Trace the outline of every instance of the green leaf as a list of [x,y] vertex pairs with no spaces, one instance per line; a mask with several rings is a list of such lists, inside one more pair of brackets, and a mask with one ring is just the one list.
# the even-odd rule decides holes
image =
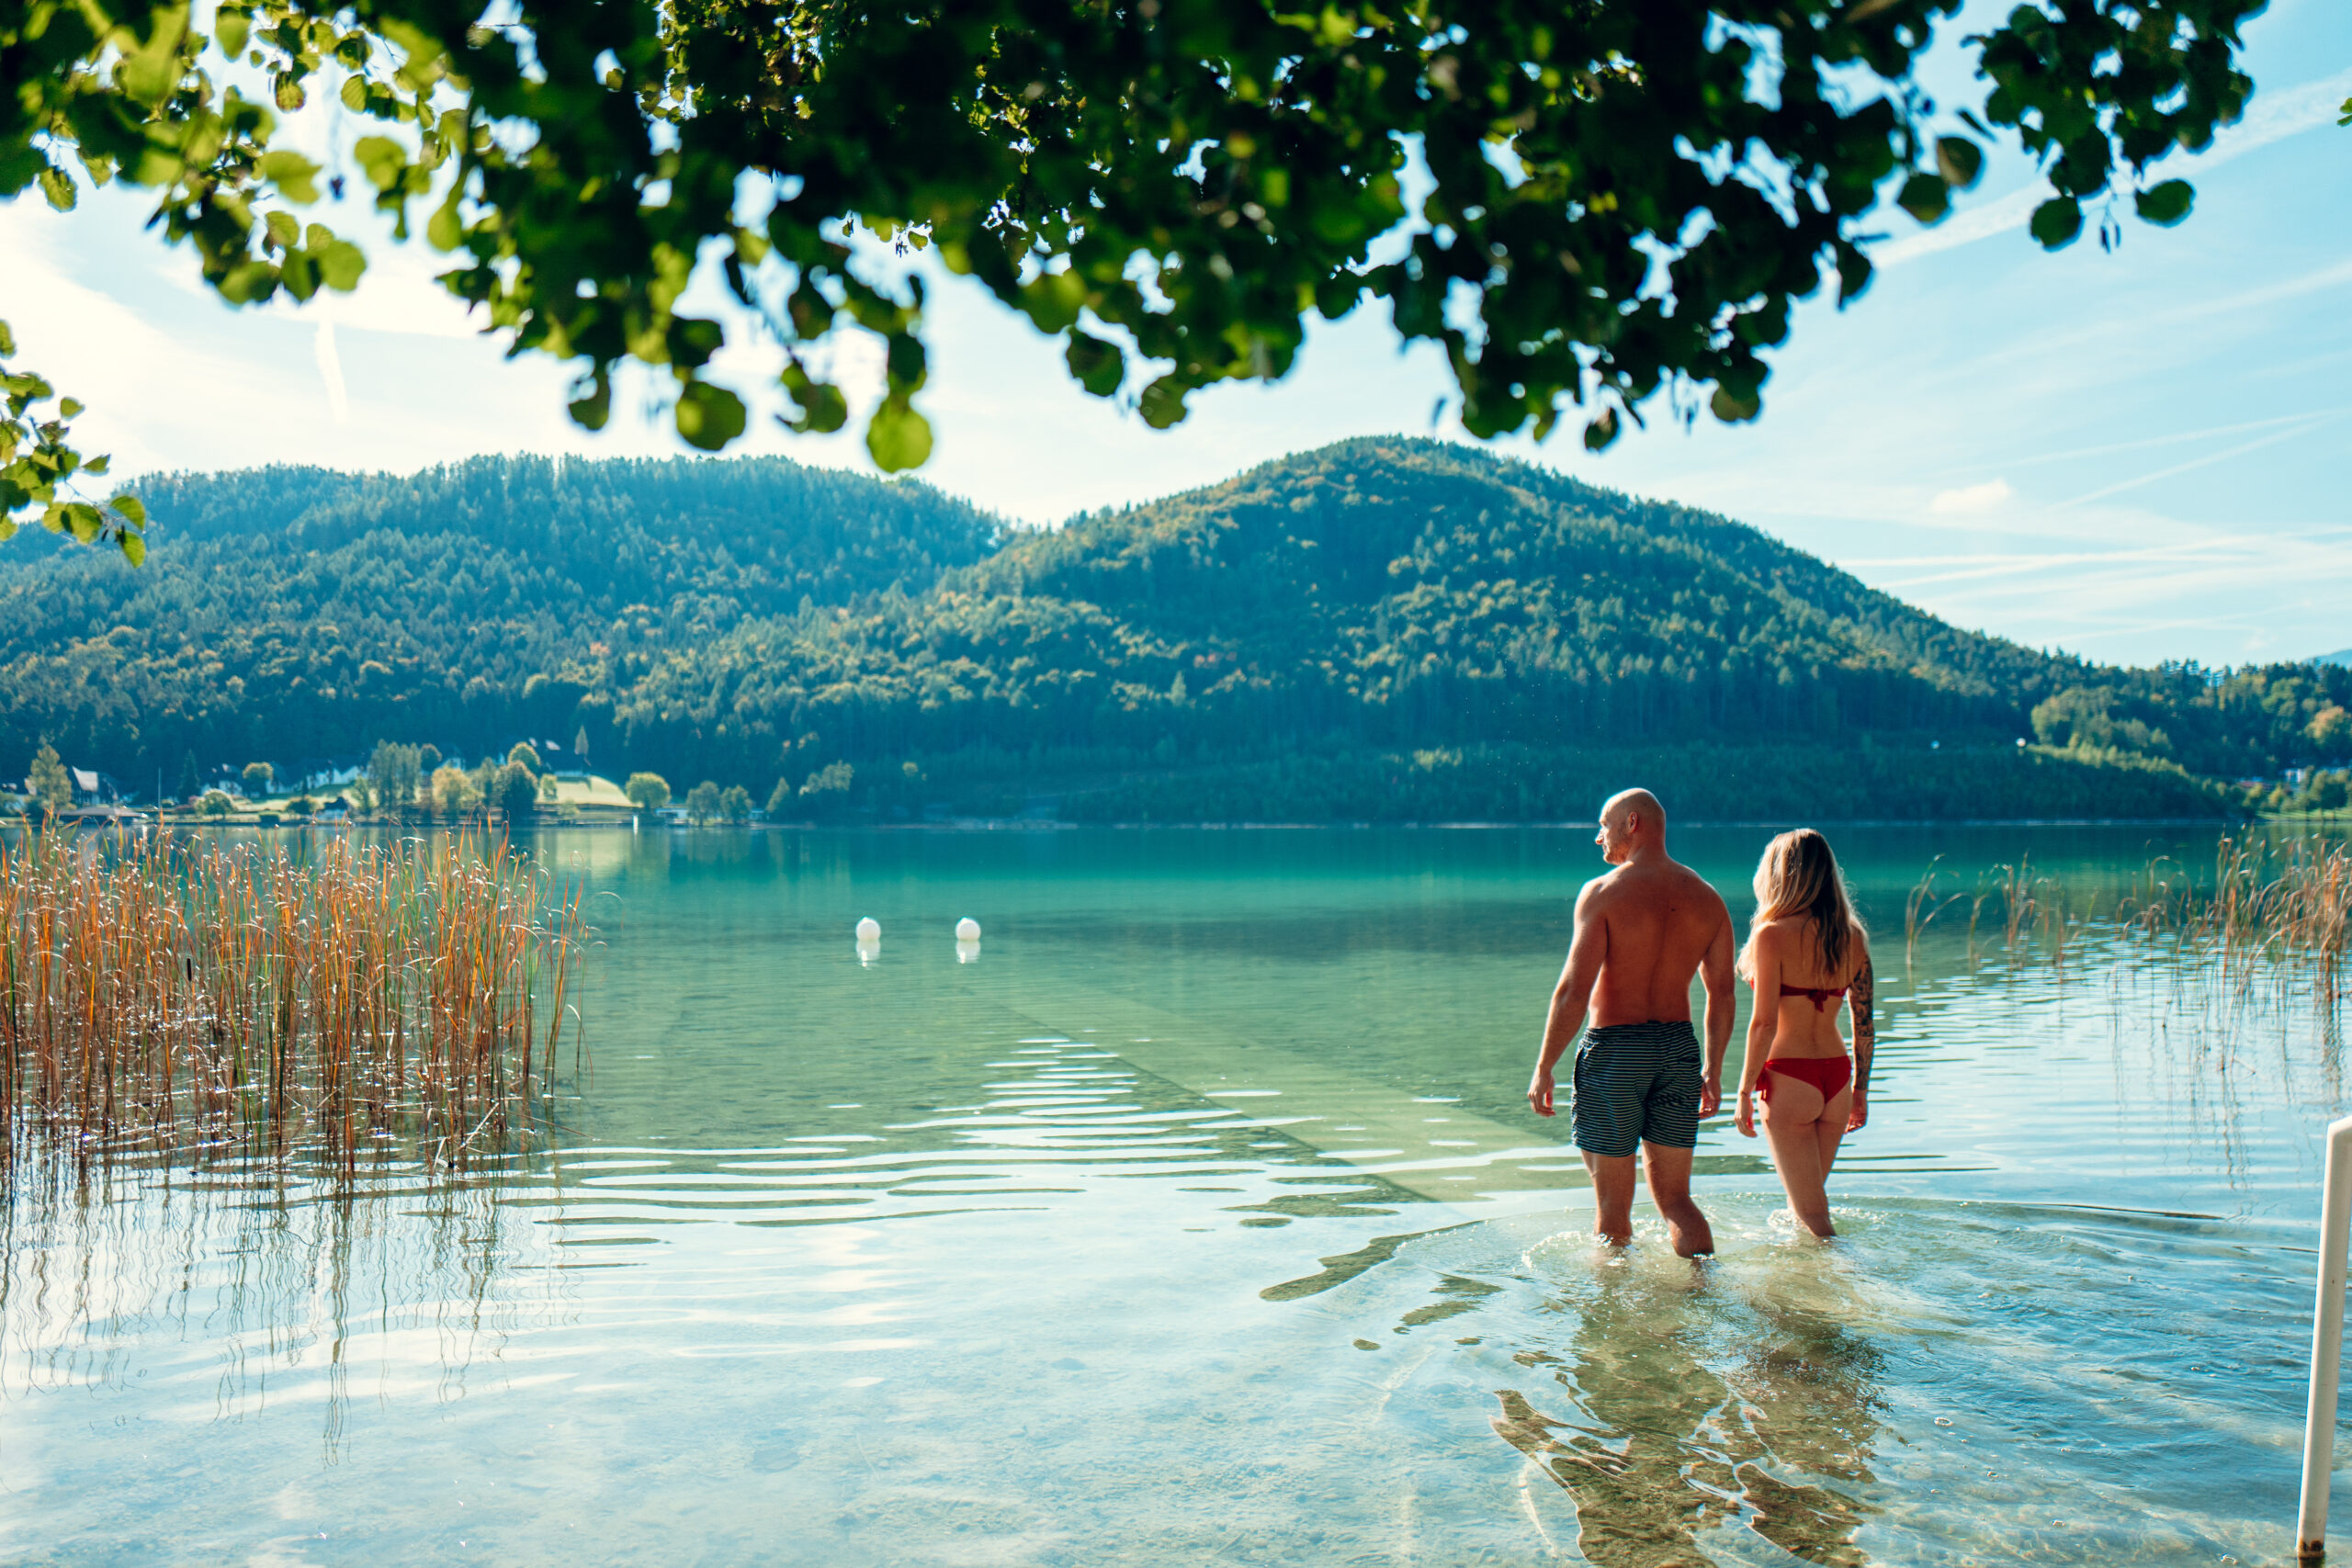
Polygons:
[[784,421],[787,428],[802,433],[828,434],[841,429],[847,420],[847,399],[831,384],[814,380],[796,360],[787,364],[778,378],[802,412],[799,419]]
[[675,423],[681,436],[694,446],[706,451],[718,451],[743,434],[747,421],[746,408],[740,398],[729,389],[706,381],[691,381],[681,390],[675,412]]
[[17,345],[12,330],[5,321],[0,321],[0,357],[10,356],[17,353]]
[[69,397],[62,400],[59,406],[59,413],[62,419],[71,420],[78,416],[86,407],[79,400]]
[[1073,327],[1065,357],[1071,373],[1087,391],[1098,397],[1107,397],[1115,393],[1125,378],[1125,367],[1121,347]]
[[1942,176],[1936,174],[1919,173],[1908,177],[1902,188],[1896,203],[1908,214],[1923,225],[1934,225],[1949,214],[1951,187]]
[[2032,237],[2047,250],[2060,249],[2072,243],[2079,234],[2083,226],[2083,217],[2079,204],[2075,198],[2061,196],[2045,201],[2035,209],[2030,222],[2030,231]]
[[359,139],[353,148],[353,156],[368,180],[380,190],[390,191],[401,183],[407,166],[406,152],[399,142],[389,137],[369,136]]
[[109,500],[108,507],[135,527],[143,527],[147,521],[147,514],[142,502],[135,496],[129,493],[121,493]]
[[2188,216],[2193,206],[2194,191],[2188,181],[2174,178],[2135,195],[2135,207],[2140,218],[2154,224],[2168,227],[2178,223]]
[[1621,432],[1617,412],[1613,409],[1605,411],[1587,424],[1582,439],[1586,449],[1596,452],[1602,451],[1614,443]]
[[1167,429],[1181,422],[1186,415],[1184,404],[1185,388],[1171,376],[1163,376],[1148,386],[1138,398],[1138,412],[1151,429]]
[[445,252],[456,250],[463,241],[463,229],[458,209],[461,187],[453,186],[447,199],[433,214],[426,226],[426,239],[435,249]]
[[1760,412],[1760,394],[1756,390],[1738,391],[1728,386],[1719,384],[1710,399],[1710,409],[1717,419],[1725,423],[1742,423],[1755,419]]
[[273,183],[288,199],[303,204],[313,202],[319,197],[315,182],[321,167],[300,153],[286,149],[276,149],[261,154],[256,165],[263,177]]
[[223,6],[220,10],[215,20],[216,41],[222,54],[234,62],[244,53],[250,34],[251,16],[246,10]]
[[321,277],[328,287],[339,292],[348,293],[356,288],[368,265],[365,255],[356,245],[346,240],[334,239],[322,249],[313,246],[312,253]]
[[1040,331],[1056,334],[1074,325],[1085,302],[1087,290],[1083,279],[1069,270],[1042,275],[1022,289],[1022,306]]
[[1956,137],[1939,138],[1935,145],[1939,171],[1947,183],[1955,188],[1965,189],[1973,187],[1981,176],[1984,160],[1982,152],[1971,140]]
[[315,258],[307,252],[296,251],[286,254],[280,268],[280,281],[288,293],[299,301],[307,301],[317,291],[318,280]]
[[51,164],[44,164],[38,177],[44,197],[54,210],[64,212],[73,210],[77,202],[78,194],[75,183],[68,173]]
[[186,5],[154,7],[148,13],[153,20],[153,31],[135,49],[126,51],[116,69],[116,78],[125,94],[149,107],[160,106],[170,96],[180,77],[178,50],[187,27],[189,13]]
[[600,375],[593,379],[588,391],[568,403],[568,412],[576,423],[591,431],[602,430],[608,422],[611,407],[611,390],[609,379]]
[[96,540],[105,530],[104,518],[96,507],[84,502],[53,503],[48,511],[60,518],[60,531],[70,531],[78,542],[86,544]]
[[921,467],[930,457],[933,437],[927,420],[903,399],[887,399],[876,410],[867,428],[866,446],[876,465],[888,473]]
[[116,541],[121,552],[133,567],[142,566],[148,550],[143,537],[136,532],[129,530],[118,531]]

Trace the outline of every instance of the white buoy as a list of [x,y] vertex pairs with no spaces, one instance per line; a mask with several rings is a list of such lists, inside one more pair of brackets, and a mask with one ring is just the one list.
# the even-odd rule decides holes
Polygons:
[[981,936],[981,928],[977,920],[967,917],[958,920],[956,929],[956,938],[960,942],[978,942]]
[[879,942],[881,933],[878,922],[871,917],[860,919],[855,928],[856,941],[861,944]]
[[978,962],[980,954],[980,943],[976,942],[958,941],[955,945],[958,964],[970,964]]

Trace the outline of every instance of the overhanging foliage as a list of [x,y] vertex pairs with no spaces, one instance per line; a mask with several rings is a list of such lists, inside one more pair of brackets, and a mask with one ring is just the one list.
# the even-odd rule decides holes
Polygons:
[[[1602,0],[1289,7],[1286,0],[930,0],[883,9],[848,0],[509,0],[223,3],[204,34],[187,7],[126,0],[0,0],[0,190],[73,207],[81,185],[127,179],[154,190],[159,233],[196,250],[207,281],[233,303],[358,286],[366,258],[309,209],[350,181],[455,260],[443,281],[516,352],[548,352],[580,367],[574,417],[600,427],[624,362],[667,370],[681,436],[716,450],[746,428],[745,401],[707,375],[725,329],[680,307],[696,268],[713,267],[781,347],[797,430],[839,429],[848,402],[824,369],[845,333],[879,337],[887,373],[866,443],[886,470],[924,462],[922,297],[857,237],[925,248],[1063,341],[1071,376],[1098,396],[1129,392],[1155,427],[1182,419],[1188,393],[1225,379],[1281,378],[1299,353],[1309,320],[1379,300],[1400,335],[1443,345],[1471,433],[1547,432],[1572,412],[1600,447],[1663,391],[1683,414],[1751,419],[1794,302],[1828,284],[1850,299],[1871,276],[1865,244],[1883,197],[1933,223],[2005,135],[2038,161],[2051,187],[2031,232],[2056,248],[2129,198],[2151,222],[2186,217],[2190,187],[2150,172],[2174,148],[2201,148],[2248,100],[2236,29],[2261,0],[2038,0],[1972,39],[1983,100],[1944,118],[1914,73],[1960,0],[1854,0],[1853,4]],[[349,168],[325,169],[283,144],[287,114],[322,96],[351,118]]]

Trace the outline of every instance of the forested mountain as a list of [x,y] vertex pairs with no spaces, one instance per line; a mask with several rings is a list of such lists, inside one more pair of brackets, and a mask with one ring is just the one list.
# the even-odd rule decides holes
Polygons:
[[378,738],[426,739],[470,755],[519,733],[572,736],[582,703],[616,671],[695,649],[743,621],[892,590],[926,590],[944,569],[980,560],[998,540],[996,521],[914,482],[882,483],[775,459],[585,462],[524,457],[481,459],[399,479],[286,467],[215,476],[176,475],[142,482],[157,540],[143,570],[29,533],[0,551],[0,770],[17,766],[42,739],[134,782],[196,752],[204,767],[249,757],[284,761],[366,750]]
[[1434,442],[1376,438],[1292,457],[1205,490],[1042,531],[1010,528],[924,488],[804,468],[780,459],[604,463],[486,458],[404,479],[285,468],[149,482],[152,555],[143,570],[78,549],[0,549],[0,771],[18,766],[42,740],[135,782],[180,766],[353,753],[383,738],[476,754],[519,736],[588,737],[597,764],[751,785],[829,780],[807,803],[844,811],[999,810],[1051,795],[1073,816],[1568,815],[1589,786],[1575,757],[1669,758],[1692,746],[1692,797],[1716,815],[1755,796],[1740,758],[1815,759],[1874,784],[1845,814],[2151,814],[2221,804],[2186,774],[2263,773],[2352,751],[2352,670],[2314,664],[2233,672],[2110,670],[1951,627],[1740,523],[1593,488],[1539,468]]

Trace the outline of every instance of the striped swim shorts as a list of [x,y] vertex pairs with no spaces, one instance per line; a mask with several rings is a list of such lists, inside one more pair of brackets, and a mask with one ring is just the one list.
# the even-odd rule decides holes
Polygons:
[[1572,1122],[1575,1143],[1582,1151],[1607,1157],[1632,1156],[1641,1141],[1676,1148],[1695,1148],[1702,1078],[1702,1055],[1694,1030],[1688,1020],[1589,1028],[1585,1034],[1573,1067]]

